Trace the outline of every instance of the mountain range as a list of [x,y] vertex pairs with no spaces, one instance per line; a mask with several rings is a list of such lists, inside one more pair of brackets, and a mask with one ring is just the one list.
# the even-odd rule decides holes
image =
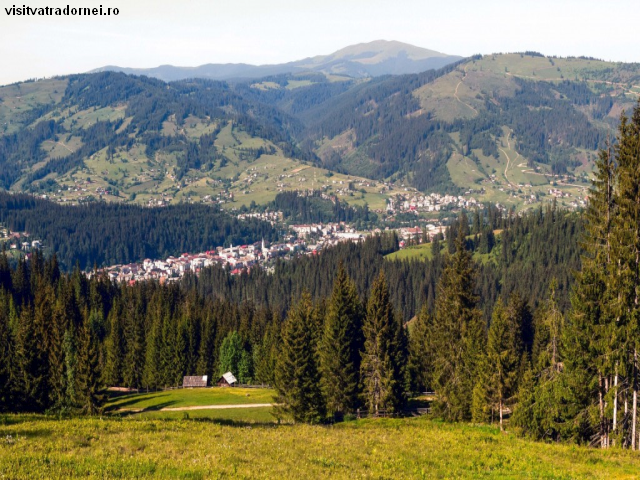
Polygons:
[[270,203],[281,190],[315,190],[382,211],[390,197],[412,197],[420,192],[472,196],[480,201],[524,208],[557,197],[561,203],[578,205],[585,197],[596,153],[614,133],[622,111],[630,112],[640,96],[640,64],[606,62],[587,57],[573,58],[546,57],[535,52],[475,56],[417,73],[357,76],[338,75],[327,66],[344,61],[369,67],[397,60],[399,55],[418,61],[423,51],[392,42],[376,43],[390,48],[376,54],[366,45],[350,47],[331,56],[306,60],[304,71],[222,81],[196,78],[167,82],[153,78],[110,71],[61,77],[0,87],[0,188],[46,195],[61,202],[99,199],[157,205],[174,202],[218,202],[229,208]]
[[272,75],[291,74],[306,72],[319,72],[324,74],[360,78],[379,76],[417,73],[431,69],[437,69],[461,59],[460,56],[450,55],[396,41],[379,40],[347,47],[328,55],[322,55],[282,64],[269,65],[229,64],[207,64],[195,67],[180,67],[169,65],[164,65],[153,68],[125,68],[117,66],[105,66],[91,72],[115,71],[135,75],[144,75],[166,81],[173,81],[191,78],[203,78],[215,80],[227,80],[253,78],[258,78]]

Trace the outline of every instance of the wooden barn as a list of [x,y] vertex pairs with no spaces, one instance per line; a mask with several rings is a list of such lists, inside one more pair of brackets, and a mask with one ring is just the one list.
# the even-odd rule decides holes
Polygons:
[[235,377],[231,372],[227,372],[221,376],[217,383],[218,387],[230,387],[235,386],[233,385],[237,383],[237,379]]
[[208,375],[202,376],[183,376],[183,388],[189,388],[208,387]]

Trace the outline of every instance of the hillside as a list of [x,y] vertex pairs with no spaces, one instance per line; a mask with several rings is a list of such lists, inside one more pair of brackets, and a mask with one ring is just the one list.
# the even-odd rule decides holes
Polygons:
[[572,195],[572,201],[582,196],[595,154],[615,127],[623,110],[630,111],[640,95],[640,65],[616,64],[587,59],[554,59],[532,54],[509,54],[478,57],[448,66],[438,71],[377,80],[361,84],[318,105],[301,114],[307,125],[306,138],[325,166],[345,172],[379,178],[404,178],[420,190],[474,191],[484,199],[507,204],[538,200],[552,188],[558,191],[557,195]]
[[279,191],[287,189],[324,189],[328,194],[346,188],[350,182],[358,182],[365,191],[352,200],[385,207],[376,184],[353,176],[337,175],[312,165],[313,153],[303,153],[298,147],[296,137],[302,133],[304,126],[299,120],[278,108],[255,99],[224,83],[201,80],[177,82],[167,85],[158,80],[108,72],[12,85],[0,88],[0,124],[3,132],[0,137],[0,188],[42,194],[59,201],[88,201],[101,199],[155,205],[188,201],[223,204],[226,208],[272,201]]
[[153,68],[126,68],[112,65],[99,68],[92,72],[114,71],[136,75],[144,75],[167,81],[173,81],[191,78],[203,78],[215,80],[223,80],[257,78],[274,75],[314,72],[345,77],[359,78],[395,74],[416,73],[430,69],[438,69],[463,57],[449,55],[396,41],[379,40],[346,47],[328,55],[322,55],[282,64],[266,65],[232,64],[208,64],[195,67],[183,67],[164,65]]
[[[563,204],[577,206],[584,197],[594,157],[615,127],[623,110],[629,111],[640,96],[640,65],[612,63],[586,58],[555,58],[529,53],[478,56],[423,73],[355,79],[322,72],[269,75],[260,79],[231,82],[188,80],[166,83],[159,80],[108,72],[55,78],[0,87],[0,186],[5,189],[43,194],[59,201],[105,200],[159,205],[184,201],[222,203],[225,209],[271,202],[280,190],[317,189],[378,210],[384,209],[388,197],[414,188],[421,191],[471,195],[479,200],[523,207],[558,197]],[[384,42],[377,51],[374,44],[350,47],[330,56],[306,59],[308,65],[334,64],[345,59],[362,66],[382,64],[400,54],[419,62],[435,53],[395,42]]]
[[82,418],[65,420],[36,416],[5,416],[0,427],[4,445],[0,452],[0,473],[17,479],[38,477],[57,478],[112,478],[116,477],[157,478],[283,478],[352,478],[356,477],[393,478],[540,478],[635,479],[639,466],[637,454],[619,449],[601,450],[524,440],[491,427],[443,423],[422,418],[365,420],[344,423],[333,426],[285,425],[222,420],[127,420],[103,418]]

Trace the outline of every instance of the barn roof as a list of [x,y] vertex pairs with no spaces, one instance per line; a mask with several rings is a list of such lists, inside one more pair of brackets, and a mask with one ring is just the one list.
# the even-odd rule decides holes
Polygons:
[[231,372],[228,372],[222,375],[222,376],[226,381],[229,384],[237,383],[237,379],[236,378]]

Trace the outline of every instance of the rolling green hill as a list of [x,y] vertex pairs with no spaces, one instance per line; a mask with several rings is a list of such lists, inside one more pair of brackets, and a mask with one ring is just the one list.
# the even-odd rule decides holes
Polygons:
[[[595,156],[615,127],[623,110],[629,111],[640,96],[640,65],[605,62],[587,58],[555,58],[531,52],[477,56],[418,74],[355,79],[324,72],[303,72],[228,83],[203,80],[185,80],[171,83],[110,72],[70,76],[0,87],[0,188],[42,194],[61,201],[103,200],[157,204],[186,201],[222,203],[227,208],[270,203],[280,191],[302,189],[323,190],[357,204],[383,210],[387,197],[411,188],[453,194],[468,193],[479,200],[524,207],[557,196],[561,203],[577,205],[584,196]],[[354,49],[338,56],[368,61]],[[372,57],[382,61],[391,57],[384,52]]]

